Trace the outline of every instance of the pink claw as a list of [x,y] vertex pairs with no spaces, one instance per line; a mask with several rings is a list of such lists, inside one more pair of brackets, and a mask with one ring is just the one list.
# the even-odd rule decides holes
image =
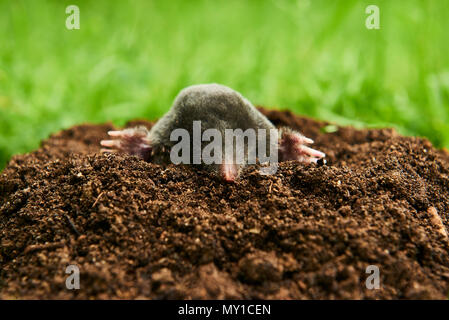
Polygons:
[[122,131],[108,131],[108,135],[112,137],[118,137],[123,136],[125,135],[124,130],[120,130]]
[[106,147],[111,147],[111,148],[115,147],[119,147],[120,143],[119,141],[115,140],[103,140],[99,143],[103,146]]
[[320,158],[324,158],[325,154],[322,152],[309,147],[304,145],[313,143],[313,140],[304,136],[299,133],[289,129],[281,130],[281,137],[279,141],[279,160],[282,161],[295,160],[306,163],[316,163]]
[[136,128],[126,129],[118,131],[109,131],[108,135],[115,139],[107,140],[103,140],[100,142],[101,146],[106,147],[101,149],[101,152],[113,153],[114,152],[120,152],[138,156],[145,160],[149,160],[151,153],[152,148],[150,142],[148,138],[148,130],[143,127],[138,127]]
[[304,145],[302,145],[299,147],[301,152],[311,157],[321,158],[325,157],[325,153],[322,152],[306,146]]
[[315,141],[311,139],[304,136],[301,136],[302,139],[304,143],[313,144],[314,142]]

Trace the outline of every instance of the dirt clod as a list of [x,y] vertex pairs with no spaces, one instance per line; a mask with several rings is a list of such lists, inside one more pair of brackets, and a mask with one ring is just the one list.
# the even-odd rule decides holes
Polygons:
[[[436,150],[427,139],[400,136],[392,129],[358,130],[333,126],[333,130],[325,130],[330,124],[296,116],[290,112],[262,111],[278,126],[290,126],[316,141],[314,146],[327,154],[327,163],[304,165],[293,161],[281,163],[276,175],[260,175],[256,166],[247,168],[236,183],[224,183],[220,178],[188,166],[159,166],[129,156],[99,154],[99,141],[107,137],[107,131],[115,128],[110,124],[77,126],[52,135],[34,152],[13,157],[0,176],[0,299],[25,298],[94,298],[235,299],[244,298],[267,299],[361,299],[365,298],[446,299],[449,291],[449,243],[447,233],[449,226],[449,156],[446,151]],[[80,271],[80,290],[68,290],[65,285],[67,265],[76,264]],[[373,265],[380,269],[380,288],[371,290],[366,287],[367,267]],[[151,127],[151,123],[142,120],[133,122]]]

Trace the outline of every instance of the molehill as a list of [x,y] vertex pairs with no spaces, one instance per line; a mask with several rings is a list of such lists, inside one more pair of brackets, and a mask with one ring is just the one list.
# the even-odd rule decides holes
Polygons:
[[[315,140],[314,146],[327,154],[327,165],[305,165],[292,161],[281,163],[276,175],[261,176],[256,167],[248,167],[235,183],[226,183],[213,174],[186,166],[161,167],[130,156],[100,154],[100,140],[107,138],[107,131],[115,128],[110,124],[77,126],[52,135],[34,152],[13,157],[0,176],[0,299],[30,298],[87,299],[93,298],[196,299],[248,298],[253,299],[398,299],[447,299],[449,289],[449,153],[435,149],[427,139],[400,136],[393,129],[359,130],[342,126],[330,134],[323,130],[328,124],[285,112],[260,109],[276,126],[287,125]],[[80,290],[66,289],[66,266],[74,264],[80,269]],[[373,265],[379,268],[379,289],[366,288],[367,268]],[[128,126],[142,124],[151,127],[152,123],[145,121],[131,121]]]

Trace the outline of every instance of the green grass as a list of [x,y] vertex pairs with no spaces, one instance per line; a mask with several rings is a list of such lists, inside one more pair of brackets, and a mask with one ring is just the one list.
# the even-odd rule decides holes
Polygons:
[[[0,169],[13,154],[27,152],[38,147],[39,141],[55,131],[82,122],[100,123],[111,120],[120,125],[131,118],[142,117],[153,119],[159,117],[168,109],[179,90],[191,84],[214,82],[225,84],[239,91],[254,103],[272,107],[289,108],[298,113],[343,124],[362,126],[395,126],[403,134],[426,136],[438,147],[449,146],[449,2],[441,0],[337,1],[245,1],[239,0],[217,1],[60,1],[0,1]],[[81,12],[81,30],[65,29],[65,6],[77,3]],[[365,29],[365,6],[376,3],[380,8],[381,30]]]

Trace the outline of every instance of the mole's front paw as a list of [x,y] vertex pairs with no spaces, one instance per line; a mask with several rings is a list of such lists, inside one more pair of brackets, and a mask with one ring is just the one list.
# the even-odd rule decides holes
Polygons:
[[125,129],[120,131],[109,131],[108,133],[112,140],[102,140],[101,145],[107,148],[100,149],[103,152],[120,152],[138,156],[145,160],[149,160],[151,153],[152,149],[150,141],[148,138],[148,130],[144,127],[138,127],[134,128]]
[[305,144],[312,144],[313,140],[302,135],[298,132],[289,129],[285,129],[280,131],[279,148],[279,161],[297,160],[306,163],[315,163],[321,158],[325,157],[324,153],[306,146]]

